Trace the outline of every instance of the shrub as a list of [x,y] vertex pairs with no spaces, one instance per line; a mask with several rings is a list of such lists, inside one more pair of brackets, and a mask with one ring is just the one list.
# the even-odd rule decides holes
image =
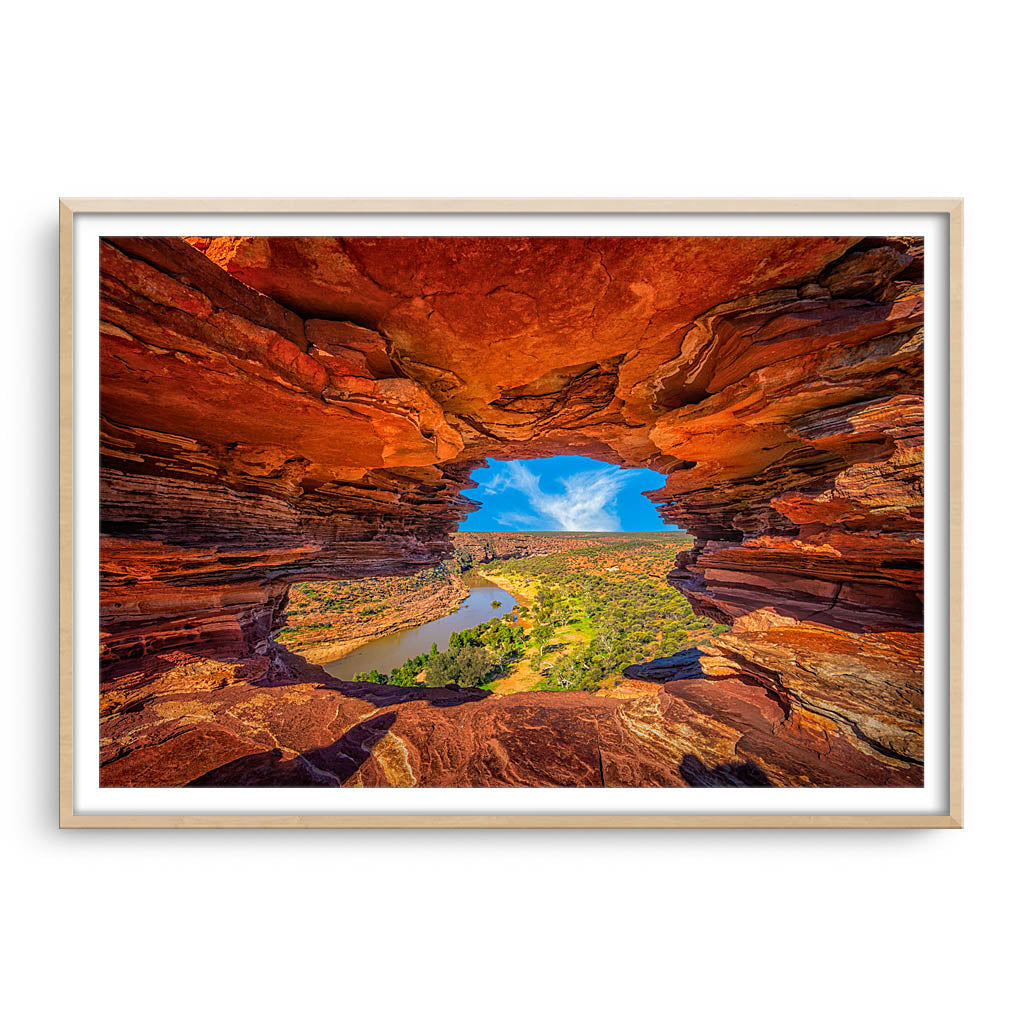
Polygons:
[[464,688],[478,687],[487,681],[496,665],[487,651],[479,647],[463,647],[443,652],[431,659],[426,672],[426,683],[431,686],[443,686],[453,683]]

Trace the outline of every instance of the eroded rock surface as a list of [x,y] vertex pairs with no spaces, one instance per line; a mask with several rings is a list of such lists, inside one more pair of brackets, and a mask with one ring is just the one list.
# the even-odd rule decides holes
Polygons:
[[878,754],[826,717],[786,710],[771,692],[736,678],[690,678],[623,695],[621,699],[578,693],[520,693],[501,697],[479,690],[395,687],[340,681],[288,654],[230,664],[176,654],[154,657],[109,672],[101,702],[101,783],[107,786],[239,786],[530,787],[916,785],[915,766]]
[[[667,739],[646,783],[920,785],[923,487],[923,255],[918,240],[857,238],[114,238],[101,243],[101,652],[105,694],[148,658],[153,677],[131,709],[107,704],[108,783],[180,785],[236,762],[240,756],[306,751],[340,741],[326,732],[245,751],[250,734],[209,718],[150,719],[183,672],[163,665],[271,665],[274,634],[293,581],[411,573],[451,553],[450,534],[473,504],[459,493],[484,459],[575,453],[667,473],[667,485],[653,496],[665,517],[697,538],[670,577],[700,611],[732,624],[698,679],[669,681],[656,694],[585,711],[602,698],[539,694],[439,708],[423,699],[415,717],[409,704],[384,729],[400,777],[400,740],[415,779],[449,779],[439,766],[446,721],[480,736],[461,771],[476,784],[594,784],[593,758],[568,741],[574,722],[589,721],[624,780],[639,753],[604,735],[631,705],[656,700],[660,719],[693,733],[685,750]],[[515,719],[520,750],[543,735],[578,752],[544,776],[532,754],[484,756]],[[240,685],[269,721],[316,700],[296,697],[302,684],[261,688],[254,680],[224,684],[218,700]],[[357,712],[334,708],[338,729]]]

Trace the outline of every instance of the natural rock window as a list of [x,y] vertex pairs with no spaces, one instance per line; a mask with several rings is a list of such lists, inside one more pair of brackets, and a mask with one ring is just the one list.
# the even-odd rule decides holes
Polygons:
[[[915,238],[109,238],[101,250],[101,778],[105,785],[920,785],[922,780],[923,340],[922,245]],[[634,700],[612,700],[586,691],[519,693],[469,700],[464,691],[345,685],[283,653],[274,638],[287,628],[288,589],[298,584],[414,575],[453,557],[452,537],[472,506],[462,493],[485,460],[520,460],[569,455],[663,473],[659,514],[694,539],[664,576],[701,617],[727,626],[694,665],[656,666]]]

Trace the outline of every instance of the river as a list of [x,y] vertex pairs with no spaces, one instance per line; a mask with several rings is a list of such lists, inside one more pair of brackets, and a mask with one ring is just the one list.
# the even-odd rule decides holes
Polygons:
[[[516,602],[514,597],[503,589],[474,574],[468,574],[464,579],[471,592],[456,611],[421,625],[371,640],[343,657],[320,666],[337,679],[350,680],[357,674],[375,669],[382,673],[388,673],[404,664],[408,659],[422,653],[427,653],[435,642],[440,651],[447,650],[450,635],[508,613]],[[492,601],[502,602],[497,609],[491,606]]]

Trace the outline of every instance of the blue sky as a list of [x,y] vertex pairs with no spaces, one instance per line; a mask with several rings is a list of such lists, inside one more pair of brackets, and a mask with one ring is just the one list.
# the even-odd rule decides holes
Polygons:
[[675,529],[662,522],[654,506],[641,492],[662,487],[665,476],[648,469],[624,469],[581,456],[560,456],[551,458],[501,462],[490,460],[485,468],[474,471],[471,478],[480,485],[464,493],[484,506],[472,513],[459,528],[464,531],[515,531],[519,530],[572,531],[643,531]]

